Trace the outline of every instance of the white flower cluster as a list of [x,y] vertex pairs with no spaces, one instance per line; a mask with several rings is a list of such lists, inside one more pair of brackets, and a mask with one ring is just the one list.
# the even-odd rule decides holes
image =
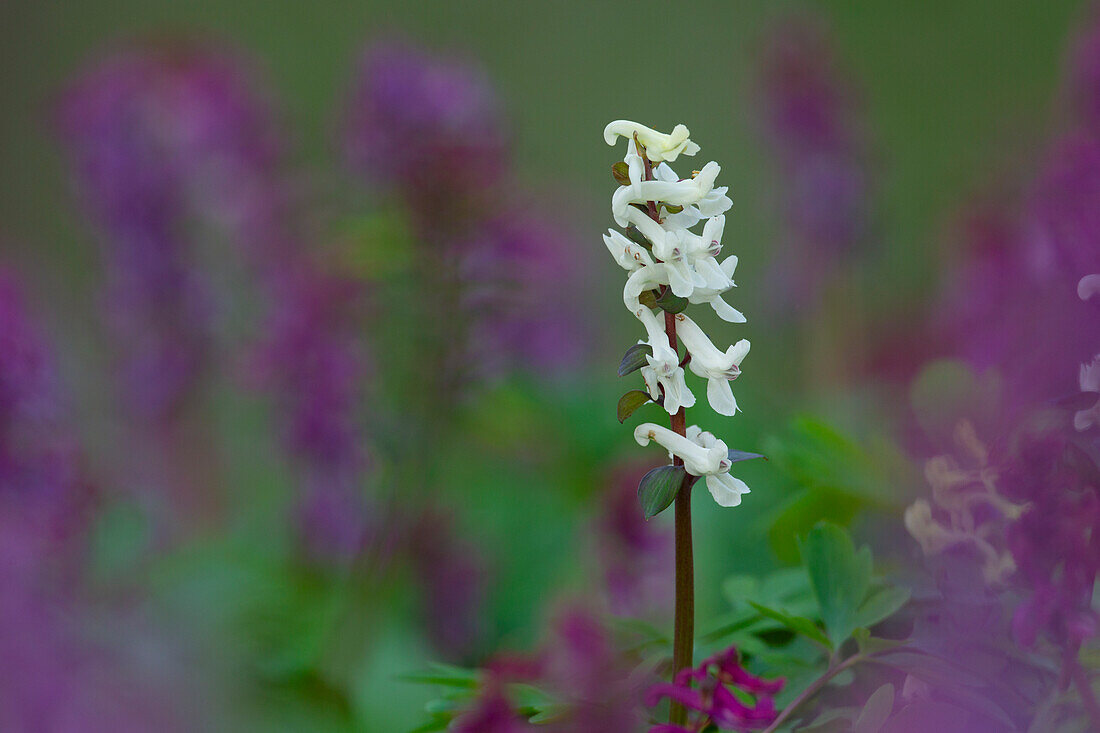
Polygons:
[[[684,369],[665,332],[663,314],[643,302],[643,294],[668,291],[691,304],[707,304],[727,323],[744,323],[746,317],[726,303],[722,295],[735,286],[733,279],[738,257],[730,255],[719,261],[725,216],[731,204],[726,187],[714,187],[721,166],[712,161],[682,180],[669,165],[681,155],[692,156],[700,150],[682,124],[666,135],[634,122],[621,120],[610,123],[604,130],[605,141],[613,146],[621,136],[626,139],[626,181],[613,194],[612,211],[616,223],[635,236],[631,237],[611,228],[603,239],[614,260],[629,273],[623,292],[624,303],[646,329],[649,352],[641,372],[651,399],[660,402],[670,415],[695,404],[695,396],[686,384]],[[686,471],[693,476],[707,476],[707,485],[717,502],[724,506],[736,506],[749,487],[727,474],[731,464],[726,444],[695,426],[687,427],[687,438],[652,423],[639,426],[634,435],[642,446],[654,440],[684,461]],[[688,315],[676,313],[676,334],[690,356],[687,365],[692,372],[708,381],[707,394],[710,405],[719,414],[731,416],[739,411],[729,383],[739,375],[741,362],[749,352],[749,342],[742,339],[722,352]],[[703,221],[701,234],[690,230]]]

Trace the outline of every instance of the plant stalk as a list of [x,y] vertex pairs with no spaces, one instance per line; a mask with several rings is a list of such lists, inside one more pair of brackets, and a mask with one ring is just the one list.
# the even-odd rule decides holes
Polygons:
[[[674,500],[675,554],[675,603],[673,653],[673,678],[681,670],[693,666],[694,627],[694,589],[693,546],[691,516],[691,490],[694,480],[686,476]],[[679,354],[675,315],[665,311],[665,330],[670,348]],[[686,436],[686,412],[682,406],[671,418],[671,430],[682,436]],[[675,702],[670,706],[670,723],[683,725],[686,721],[687,709]],[[653,180],[652,166],[642,147],[634,137],[643,161],[646,180]],[[656,201],[647,201],[647,208],[650,218],[660,223]],[[682,459],[674,457],[673,465],[683,465]]]

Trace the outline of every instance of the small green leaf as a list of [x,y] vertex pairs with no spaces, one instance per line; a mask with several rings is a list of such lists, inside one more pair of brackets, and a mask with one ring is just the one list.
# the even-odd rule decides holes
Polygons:
[[642,292],[639,296],[639,302],[643,305],[651,309],[657,307],[657,294],[652,290],[648,290]]
[[866,594],[871,578],[872,560],[869,548],[863,547],[857,552],[848,534],[836,525],[819,522],[800,543],[803,558],[829,639],[837,648],[850,636],[857,626],[856,611]]
[[644,517],[647,520],[660,513],[670,505],[683,484],[687,474],[683,466],[665,465],[650,470],[641,480],[638,489],[638,494]]
[[905,645],[908,640],[896,640],[873,637],[866,628],[857,628],[853,634],[859,652],[866,656],[880,653],[894,649]]
[[728,452],[728,460],[732,463],[760,458],[768,459],[762,454],[748,452],[731,449]]
[[894,614],[908,601],[911,592],[907,589],[894,587],[887,587],[873,593],[863,601],[856,612],[854,622],[857,627],[870,627]]
[[411,673],[399,676],[399,680],[422,684],[430,684],[471,689],[477,687],[479,675],[479,670],[467,669],[441,663],[432,663],[428,671]]
[[623,161],[619,161],[612,165],[612,176],[616,182],[623,186],[630,185],[629,170],[627,163]]
[[646,357],[652,354],[652,348],[649,344],[643,343],[632,345],[625,353],[618,368],[618,376],[623,377],[644,366],[648,363]]
[[625,236],[632,242],[650,251],[652,250],[652,243],[634,226],[632,225],[627,227],[624,231]]
[[670,288],[666,288],[663,294],[656,299],[656,304],[662,309],[669,313],[676,314],[685,310],[688,304],[688,300],[674,294]]
[[894,688],[892,684],[887,683],[878,688],[868,699],[862,711],[856,720],[852,729],[853,733],[877,733],[889,717],[893,709],[895,694]]
[[622,423],[633,414],[634,411],[651,400],[649,394],[641,390],[631,390],[624,394],[619,400],[617,408],[617,416],[620,423]]
[[683,211],[683,206],[676,205],[672,205],[667,203],[662,203],[662,205],[668,213],[673,214],[679,213]]
[[833,646],[832,642],[812,620],[804,617],[794,616],[781,611],[764,606],[749,600],[750,605],[762,615],[779,622],[792,631],[807,637],[821,644],[831,650]]

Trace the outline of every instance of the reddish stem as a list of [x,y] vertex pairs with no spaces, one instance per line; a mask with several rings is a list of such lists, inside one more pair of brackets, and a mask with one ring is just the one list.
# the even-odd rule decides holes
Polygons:
[[[675,556],[675,604],[673,654],[673,677],[681,670],[693,666],[694,623],[694,590],[693,549],[690,494],[693,482],[685,479],[674,500]],[[675,315],[665,311],[665,329],[670,348],[678,354],[678,344]],[[681,407],[671,418],[671,430],[682,436],[686,436],[686,411]],[[670,709],[670,724],[681,725],[686,723],[687,711],[683,706],[673,702]],[[652,165],[635,135],[635,141],[644,165],[645,180],[653,180]],[[648,215],[660,224],[656,201],[647,201]],[[683,465],[682,458],[674,457],[673,465]]]

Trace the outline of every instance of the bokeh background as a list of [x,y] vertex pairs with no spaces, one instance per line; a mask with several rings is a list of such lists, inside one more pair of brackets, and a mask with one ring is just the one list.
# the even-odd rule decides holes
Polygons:
[[[50,563],[4,581],[33,586],[47,613],[14,604],[0,630],[13,662],[1,661],[9,730],[170,730],[413,730],[434,691],[404,678],[436,660],[471,666],[545,645],[566,607],[668,625],[671,597],[670,516],[642,524],[632,495],[639,475],[660,461],[616,421],[619,359],[641,331],[619,304],[620,273],[603,249],[617,153],[602,142],[603,125],[621,117],[668,129],[683,121],[730,189],[724,248],[740,256],[734,305],[749,316],[743,327],[705,319],[716,342],[750,338],[754,348],[734,388],[743,414],[723,419],[701,403],[690,417],[733,446],[769,455],[738,472],[754,490],[737,509],[722,509],[696,491],[697,619],[704,630],[731,608],[724,580],[798,563],[797,539],[822,518],[850,527],[899,578],[921,563],[919,545],[903,533],[902,510],[928,491],[921,469],[930,448],[912,434],[911,401],[967,393],[965,367],[935,360],[966,355],[943,326],[953,286],[984,227],[1029,189],[1054,139],[1079,123],[1071,48],[1096,25],[1085,2],[777,3],[773,2],[605,3],[158,2],[2,3],[0,11],[0,262],[56,372],[58,412],[48,423],[70,441],[80,498],[64,541],[25,551]],[[211,74],[239,81],[261,110],[259,123],[241,112],[214,163],[239,152],[245,169],[196,173],[180,247],[209,290],[200,307],[163,320],[119,317],[119,309],[146,312],[157,299],[117,303],[108,285],[143,246],[131,240],[141,196],[159,181],[109,186],[111,153],[141,131],[96,138],[123,102],[72,102],[123,49],[154,70],[154,87],[202,52],[230,60]],[[127,371],[126,356],[149,346],[148,329],[168,328],[170,341],[204,320],[204,357],[184,388],[157,386],[164,366]],[[420,158],[384,151],[425,141],[411,120],[451,93],[457,136],[440,133]],[[162,102],[231,116],[200,88],[194,99],[170,90]],[[417,77],[418,63],[461,80],[438,88]],[[163,410],[152,409],[161,388],[179,392]],[[311,410],[334,419],[336,426],[309,424]],[[23,338],[13,326],[5,344],[13,354]]]

